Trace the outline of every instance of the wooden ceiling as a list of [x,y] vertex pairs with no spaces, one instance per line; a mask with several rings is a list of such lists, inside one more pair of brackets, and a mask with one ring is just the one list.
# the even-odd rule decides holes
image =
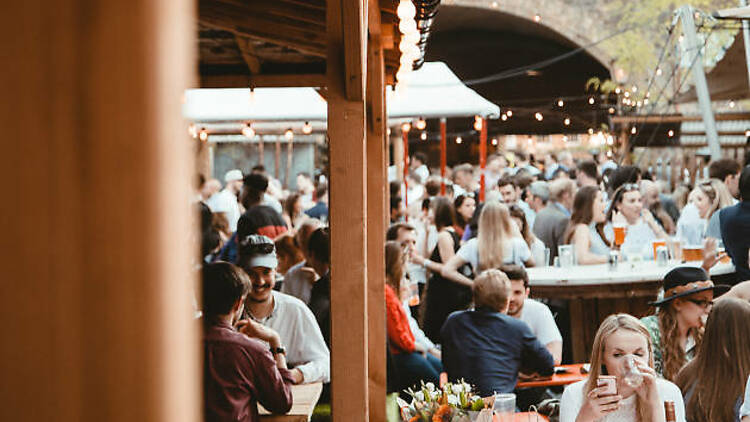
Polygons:
[[[321,0],[199,0],[199,69],[202,87],[325,86],[326,58],[326,1]],[[398,49],[399,36],[396,9],[398,0],[371,0],[379,10],[381,23],[380,32],[383,41],[387,82],[392,84],[395,73],[398,69],[400,53]]]

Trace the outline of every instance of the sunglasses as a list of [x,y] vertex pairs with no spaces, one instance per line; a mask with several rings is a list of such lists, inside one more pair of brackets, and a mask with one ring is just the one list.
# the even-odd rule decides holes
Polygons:
[[707,309],[713,306],[714,302],[712,301],[702,300],[690,299],[686,299],[690,302],[702,308],[703,309]]

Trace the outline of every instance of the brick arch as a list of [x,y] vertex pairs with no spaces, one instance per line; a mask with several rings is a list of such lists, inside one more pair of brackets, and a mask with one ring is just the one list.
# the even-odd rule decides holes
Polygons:
[[[581,0],[443,0],[444,7],[440,13],[450,13],[450,6],[468,7],[488,10],[509,15],[527,21],[529,25],[541,25],[546,29],[555,33],[563,40],[577,47],[585,47],[586,52],[614,74],[612,56],[599,45],[586,47],[612,34],[612,26],[606,27],[608,20],[605,11],[600,7],[591,6],[602,1]],[[542,19],[539,23],[534,22],[534,17],[538,13]]]

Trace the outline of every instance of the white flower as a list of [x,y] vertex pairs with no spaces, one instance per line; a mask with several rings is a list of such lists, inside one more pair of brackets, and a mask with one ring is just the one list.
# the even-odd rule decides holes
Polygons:
[[460,393],[464,391],[464,385],[462,384],[453,384],[451,390],[455,393]]
[[439,391],[432,391],[431,394],[433,400],[437,400],[440,397],[442,393]]
[[425,384],[425,388],[426,387],[428,391],[433,391],[435,390],[435,386],[434,383],[430,382],[429,382]]
[[455,406],[458,406],[459,404],[459,400],[458,396],[454,395],[448,395],[447,398],[448,404]]
[[465,392],[467,392],[467,393],[471,391],[471,386],[467,383],[463,382],[465,383],[462,383],[464,393]]
[[424,401],[424,394],[420,391],[418,391],[414,393],[414,398],[419,401]]

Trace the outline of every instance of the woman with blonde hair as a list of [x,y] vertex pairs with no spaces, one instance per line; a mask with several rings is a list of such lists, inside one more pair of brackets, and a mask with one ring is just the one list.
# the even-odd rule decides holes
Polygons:
[[[565,389],[560,402],[560,422],[591,422],[596,421],[617,422],[621,421],[660,422],[665,420],[663,401],[672,401],[675,405],[676,421],[685,422],[685,416],[682,396],[678,387],[667,380],[659,378],[653,368],[652,344],[648,331],[636,318],[627,314],[615,314],[609,316],[601,323],[594,340],[591,357],[591,371],[587,379],[570,385]],[[600,382],[600,376],[614,376],[614,387],[604,382]],[[640,381],[625,376],[634,367],[640,375]]]
[[498,268],[504,264],[511,264],[533,266],[534,262],[528,246],[521,236],[519,230],[512,222],[508,208],[503,203],[492,201],[485,204],[480,214],[477,237],[467,241],[443,267],[441,274],[445,278],[464,285],[471,286],[474,282],[464,274],[459,273],[458,269],[468,263],[471,267],[474,274],[478,274],[484,270]]
[[714,297],[729,290],[729,285],[714,285],[708,274],[703,268],[684,266],[675,268],[666,274],[663,281],[664,297],[650,304],[659,308],[657,314],[640,319],[650,334],[654,347],[655,370],[667,380],[674,380],[678,373],[686,363],[693,359],[703,340],[703,328],[707,317],[713,305]]
[[750,371],[750,349],[747,342],[750,337],[750,303],[736,298],[728,298],[717,303],[707,320],[705,334],[696,358],[685,366],[677,376],[676,382],[683,392],[685,397],[687,418],[692,422],[722,422],[739,421],[745,383]]

